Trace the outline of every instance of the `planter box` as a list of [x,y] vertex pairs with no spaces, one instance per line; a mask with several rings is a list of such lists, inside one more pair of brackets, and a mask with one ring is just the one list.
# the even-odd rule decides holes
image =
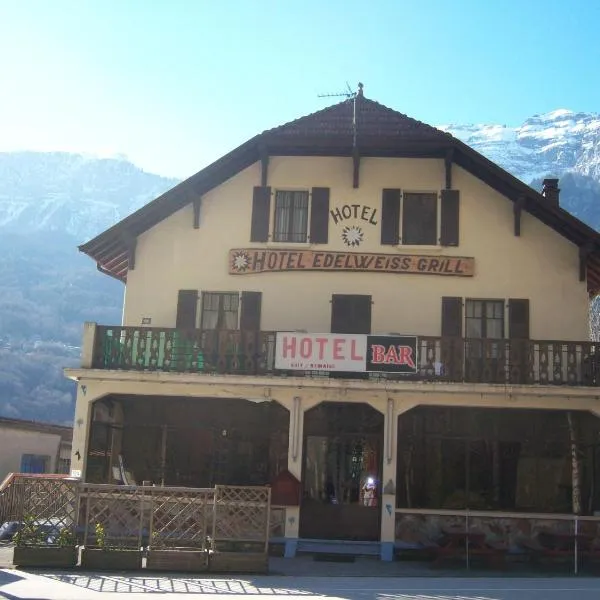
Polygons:
[[178,549],[150,549],[147,558],[146,568],[151,570],[172,571],[201,572],[208,572],[208,553],[202,550]]
[[265,553],[225,552],[214,552],[209,555],[209,571],[213,573],[251,573],[264,574],[268,573],[269,567],[269,556]]
[[121,571],[130,570],[137,570],[142,568],[142,553],[138,550],[106,549],[92,548],[84,548],[82,551],[81,566],[82,568],[94,570],[117,570]]
[[14,547],[13,563],[15,566],[28,567],[62,567],[67,568],[74,567],[77,562],[77,547],[32,546]]

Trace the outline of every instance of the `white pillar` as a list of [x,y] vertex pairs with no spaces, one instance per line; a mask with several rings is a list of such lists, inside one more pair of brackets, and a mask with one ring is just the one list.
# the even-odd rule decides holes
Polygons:
[[80,478],[85,481],[90,426],[92,413],[92,401],[93,397],[88,385],[85,381],[78,382],[72,443],[70,472],[71,476]]
[[95,343],[96,327],[96,323],[92,322],[85,322],[83,330],[82,348],[81,357],[81,368],[92,368],[94,347]]
[[385,409],[384,424],[384,446],[382,475],[381,526],[381,559],[389,561],[393,560],[393,556],[395,537],[396,478],[397,472],[397,427],[396,400],[388,397]]
[[[301,482],[302,476],[303,428],[304,414],[302,408],[302,399],[297,396],[293,398],[290,410],[289,440],[288,457],[288,471]],[[299,534],[300,506],[288,506],[285,512],[285,536],[286,540],[285,555],[286,558],[291,558],[295,556]]]

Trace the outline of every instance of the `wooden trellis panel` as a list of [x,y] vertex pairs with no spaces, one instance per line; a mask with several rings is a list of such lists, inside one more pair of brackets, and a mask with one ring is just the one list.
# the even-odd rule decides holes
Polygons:
[[149,545],[151,549],[172,548],[192,548],[204,550],[208,549],[207,541],[212,523],[212,514],[214,498],[214,489],[178,488],[149,488],[148,497],[150,501],[150,534]]
[[213,539],[215,550],[219,550],[219,544],[225,542],[251,542],[264,544],[265,552],[268,548],[271,488],[247,486],[223,486],[217,485],[215,489],[213,520]]

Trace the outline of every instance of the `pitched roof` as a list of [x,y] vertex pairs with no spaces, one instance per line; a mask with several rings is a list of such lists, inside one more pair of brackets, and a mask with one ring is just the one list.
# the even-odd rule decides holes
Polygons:
[[0,417],[0,428],[6,427],[31,431],[39,433],[45,433],[57,435],[61,437],[62,441],[71,443],[73,435],[73,428],[69,426],[60,425],[49,423],[27,420],[16,419],[4,417]]
[[352,142],[354,130],[353,120],[356,119],[356,131],[361,140],[397,140],[399,136],[406,139],[429,141],[447,141],[451,135],[387,107],[375,101],[360,95],[356,99],[356,104],[350,99],[302,117],[264,132],[263,136],[273,140],[280,139],[290,140],[296,137],[321,138],[337,137],[337,143],[345,135]]
[[204,194],[259,160],[263,156],[292,155],[311,156],[352,156],[356,147],[361,156],[378,157],[417,157],[440,158],[451,155],[451,160],[512,200],[522,199],[524,209],[580,247],[591,246],[592,252],[588,262],[588,287],[591,294],[600,293],[600,234],[561,208],[551,204],[539,193],[450,134],[414,119],[363,96],[361,89],[355,100],[349,99],[259,134],[151,202],[88,242],[80,246],[80,250],[96,260],[99,270],[125,281],[129,267],[131,242],[139,235],[192,201],[194,197]]

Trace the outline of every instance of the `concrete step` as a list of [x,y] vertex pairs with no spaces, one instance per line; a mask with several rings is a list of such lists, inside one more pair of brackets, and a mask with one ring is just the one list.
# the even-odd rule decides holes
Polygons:
[[316,554],[320,553],[327,554],[339,554],[359,556],[379,556],[380,552],[380,542],[362,541],[334,540],[299,539],[297,546],[297,553],[309,553]]

